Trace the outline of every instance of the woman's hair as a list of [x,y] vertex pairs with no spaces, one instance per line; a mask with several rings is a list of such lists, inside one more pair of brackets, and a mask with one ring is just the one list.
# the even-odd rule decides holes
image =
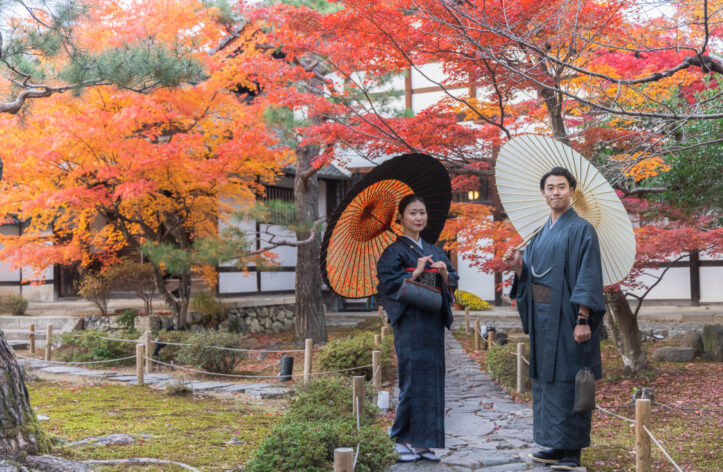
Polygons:
[[[398,207],[398,211],[399,215],[403,215],[405,210],[408,205],[416,201],[421,203],[426,206],[424,199],[420,196],[416,194],[410,194],[403,197],[400,201]],[[400,221],[399,218],[397,218],[396,221],[399,225]]]

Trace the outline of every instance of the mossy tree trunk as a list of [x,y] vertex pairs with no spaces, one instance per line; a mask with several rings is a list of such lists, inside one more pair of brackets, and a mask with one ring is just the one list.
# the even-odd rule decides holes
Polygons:
[[30,406],[29,395],[12,349],[5,340],[4,333],[0,332],[0,457],[14,458],[48,452],[50,448],[49,440],[42,430],[34,412]]

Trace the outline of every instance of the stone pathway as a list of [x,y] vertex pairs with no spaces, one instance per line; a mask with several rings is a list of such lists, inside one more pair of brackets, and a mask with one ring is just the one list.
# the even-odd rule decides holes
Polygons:
[[550,471],[546,466],[531,463],[527,455],[539,449],[532,441],[532,409],[529,405],[515,403],[486,373],[481,371],[478,364],[465,353],[461,345],[451,334],[447,332],[446,343],[446,362],[447,366],[446,387],[446,450],[436,451],[443,458],[441,463],[432,463],[425,461],[409,464],[396,464],[389,469],[393,472],[423,472],[452,471],[465,472],[478,470],[500,472],[527,470]]
[[[18,363],[30,372],[35,371],[42,373],[57,375],[67,375],[99,379],[133,385],[137,384],[137,375],[110,370],[88,369],[76,366],[56,364],[38,359],[18,358]],[[257,399],[269,399],[278,398],[287,393],[288,389],[273,384],[261,383],[239,383],[219,381],[187,381],[188,385],[196,394],[217,393],[233,394],[238,393],[247,395]],[[175,379],[171,373],[152,373],[143,375],[145,383],[152,387],[163,388]]]

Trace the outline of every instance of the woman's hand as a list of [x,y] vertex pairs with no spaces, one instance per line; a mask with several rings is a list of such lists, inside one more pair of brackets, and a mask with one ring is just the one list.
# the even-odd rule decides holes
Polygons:
[[446,264],[442,261],[438,261],[436,262],[431,263],[431,268],[436,269],[439,271],[439,272],[443,277],[448,275],[448,270]]
[[449,287],[449,275],[447,267],[445,261],[438,261],[431,264],[431,268],[437,269],[442,278],[443,284],[444,282],[445,287]]
[[434,256],[430,255],[424,257],[418,258],[417,266],[414,270],[412,274],[411,280],[416,280],[422,273],[425,269],[427,263],[431,263],[431,258]]

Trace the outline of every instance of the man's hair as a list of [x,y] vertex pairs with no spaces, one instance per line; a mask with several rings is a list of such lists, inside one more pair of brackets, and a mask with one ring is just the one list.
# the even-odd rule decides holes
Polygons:
[[576,189],[577,182],[574,176],[570,172],[569,170],[563,167],[555,167],[543,175],[540,181],[540,190],[544,190],[545,183],[548,177],[553,176],[562,176],[566,178],[570,187],[573,189]]

